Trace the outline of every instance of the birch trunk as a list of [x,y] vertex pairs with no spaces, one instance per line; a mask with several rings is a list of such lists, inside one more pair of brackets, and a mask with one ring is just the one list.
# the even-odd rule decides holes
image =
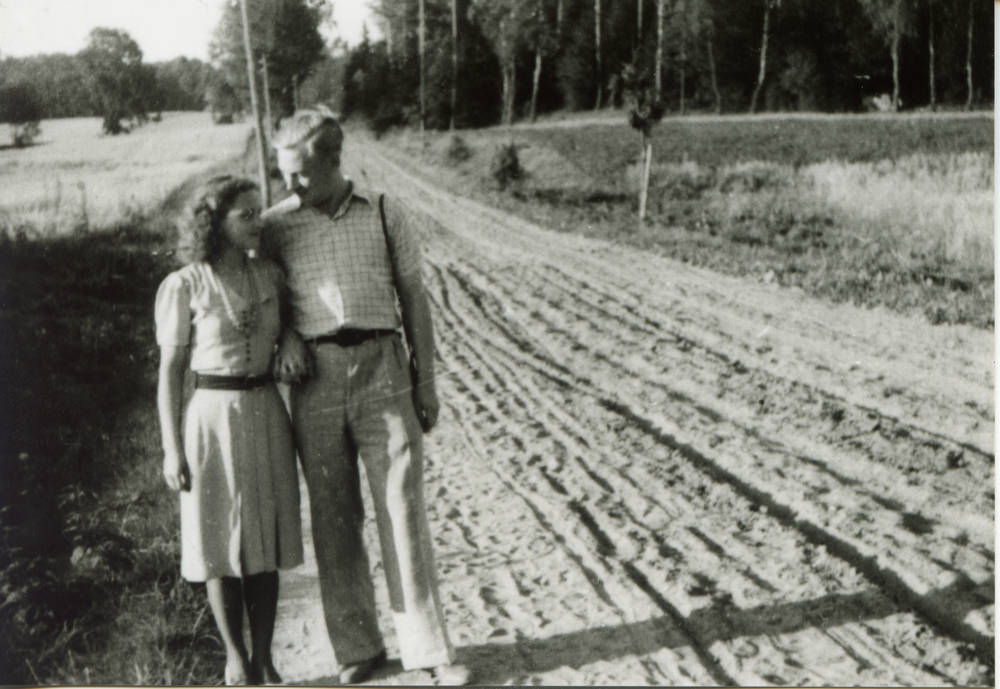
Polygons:
[[680,92],[679,97],[679,111],[681,116],[685,115],[686,103],[686,44],[687,38],[686,31],[686,27],[682,22],[682,29],[680,46],[679,83]]
[[[935,67],[935,52],[934,29],[934,19],[932,13],[929,19],[929,74],[930,102],[929,106],[932,112],[936,110],[936,90]],[[929,10],[933,13],[933,7]]]
[[537,98],[542,67],[542,52],[539,46],[535,53],[535,64],[533,76],[532,91],[530,107],[530,120],[533,124],[536,120],[536,110]]
[[898,111],[900,104],[899,65],[899,47],[901,31],[900,23],[901,15],[901,0],[895,0],[894,11],[894,18],[891,51],[893,66],[893,84],[892,111]]
[[707,45],[710,71],[711,85],[713,90],[715,102],[715,114],[721,114],[721,97],[718,86],[712,34],[712,30],[710,27],[707,37]]
[[597,94],[595,106],[595,110],[601,109],[603,93],[602,89],[603,85],[601,53],[601,0],[595,0],[595,43],[596,65],[596,72],[598,84],[597,89]]
[[760,56],[759,71],[757,81],[752,97],[750,107],[750,114],[755,113],[758,101],[763,85],[766,73],[766,63],[769,35],[769,23],[771,7],[770,0],[765,0],[765,7],[764,22]]
[[425,0],[418,0],[419,23],[418,32],[419,72],[420,128],[420,133],[423,135],[425,129],[426,111],[425,70]]
[[502,67],[503,87],[503,92],[502,96],[503,104],[503,108],[502,123],[507,126],[513,125],[514,102],[515,90],[515,66],[513,58],[509,58],[507,63]]
[[637,50],[641,46],[642,42],[643,14],[643,0],[637,0],[637,37],[636,42]]
[[662,71],[665,6],[666,0],[657,0],[657,44],[655,62],[655,91],[657,100],[660,99],[662,91]]
[[455,130],[455,124],[457,104],[458,55],[458,23],[457,0],[452,0],[451,5],[452,51],[452,77],[449,128],[450,132]]
[[975,0],[970,0],[969,5],[969,17],[967,35],[967,42],[966,63],[965,67],[967,86],[967,97],[965,105],[965,110],[971,110],[974,95],[973,84],[972,59],[973,51],[974,8],[974,4]]

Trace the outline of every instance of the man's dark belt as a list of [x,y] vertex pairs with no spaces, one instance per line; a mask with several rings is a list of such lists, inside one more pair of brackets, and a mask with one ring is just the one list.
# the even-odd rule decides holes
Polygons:
[[342,347],[351,347],[376,338],[396,334],[397,330],[389,329],[359,329],[345,328],[334,333],[311,338],[304,340],[308,343],[319,345],[322,344],[336,344]]
[[200,389],[237,391],[250,390],[261,388],[268,384],[273,379],[269,373],[257,376],[234,376],[216,375],[195,373],[195,387]]

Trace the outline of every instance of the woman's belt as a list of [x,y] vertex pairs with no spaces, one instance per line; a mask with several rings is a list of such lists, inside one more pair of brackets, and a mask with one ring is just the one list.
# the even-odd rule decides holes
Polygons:
[[237,391],[258,389],[268,384],[272,379],[270,373],[256,376],[233,376],[204,374],[195,372],[195,387],[200,389]]
[[391,329],[362,329],[344,328],[334,333],[306,339],[305,342],[318,345],[323,344],[336,344],[342,347],[350,347],[358,345],[369,340],[384,336],[393,335],[398,331]]

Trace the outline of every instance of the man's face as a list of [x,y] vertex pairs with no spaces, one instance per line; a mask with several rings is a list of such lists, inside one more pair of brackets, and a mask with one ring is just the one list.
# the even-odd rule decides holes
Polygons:
[[335,180],[335,174],[338,168],[335,160],[330,156],[323,158],[309,152],[304,145],[289,149],[281,148],[276,149],[278,166],[283,176],[287,189],[297,195],[305,205],[314,205],[325,200],[332,194]]

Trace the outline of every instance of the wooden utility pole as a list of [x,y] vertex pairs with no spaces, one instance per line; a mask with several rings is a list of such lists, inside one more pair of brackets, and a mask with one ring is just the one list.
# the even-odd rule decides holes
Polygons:
[[455,117],[457,106],[458,55],[458,19],[457,0],[452,0],[451,5],[452,41],[452,70],[451,101],[449,131],[455,131]]
[[267,124],[266,131],[267,138],[270,139],[273,135],[274,120],[272,113],[269,83],[269,74],[267,54],[266,52],[262,54],[261,64],[262,84],[264,94],[265,112]]
[[266,147],[261,111],[259,105],[256,86],[255,64],[251,42],[249,21],[247,7],[247,0],[240,0],[243,29],[243,33],[252,108],[254,112],[255,131],[257,143],[258,155],[259,179],[262,201],[264,208],[270,207],[270,190],[268,181]]

